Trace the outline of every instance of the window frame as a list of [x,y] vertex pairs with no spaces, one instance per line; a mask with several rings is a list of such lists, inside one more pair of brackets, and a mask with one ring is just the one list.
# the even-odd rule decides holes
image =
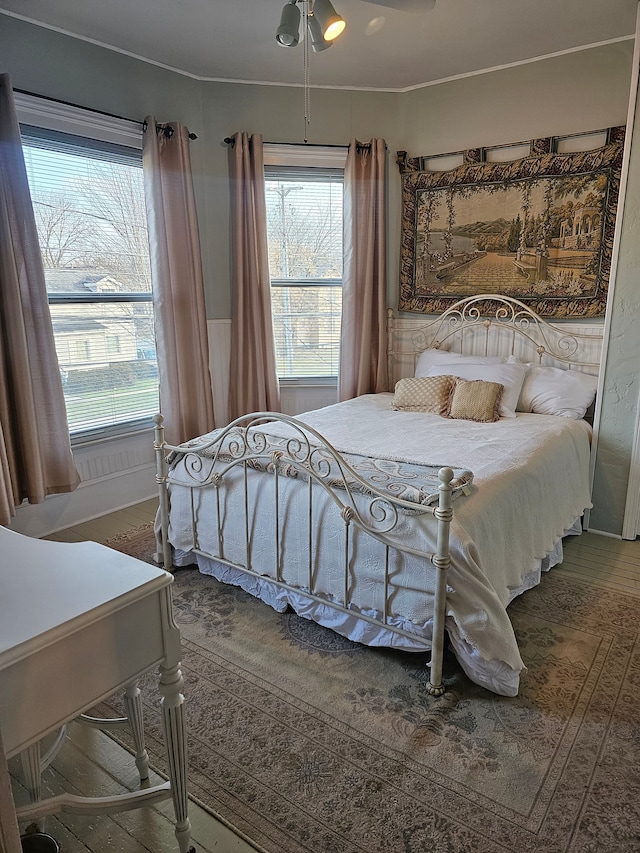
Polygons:
[[[79,151],[86,147],[88,151],[122,154],[124,160],[139,156],[141,161],[143,127],[142,123],[20,92],[13,92],[18,121],[26,143],[31,139],[55,140],[57,134],[62,134],[67,142],[71,136],[77,141]],[[153,416],[149,415],[107,425],[69,432],[72,446],[79,446],[97,441],[146,432],[153,426]],[[153,306],[153,292],[77,294],[48,294],[48,305],[67,304],[149,303]]]
[[[297,170],[300,174],[300,180],[304,180],[304,172],[308,170],[311,176],[313,170],[323,170],[327,173],[338,172],[344,175],[348,147],[341,145],[308,145],[265,143],[263,149],[264,171],[265,181],[278,173],[280,167],[284,175],[287,170]],[[308,386],[337,386],[337,373],[333,375],[315,375],[291,377],[277,377],[282,387]],[[343,279],[314,279],[296,280],[276,279],[270,277],[270,287],[343,287]]]

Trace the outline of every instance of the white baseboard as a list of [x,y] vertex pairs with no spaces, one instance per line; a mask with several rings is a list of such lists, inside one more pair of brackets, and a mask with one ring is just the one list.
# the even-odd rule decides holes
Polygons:
[[618,534],[614,534],[606,531],[599,530],[594,528],[588,527],[587,532],[591,533],[605,537],[620,540],[622,540],[622,536]]

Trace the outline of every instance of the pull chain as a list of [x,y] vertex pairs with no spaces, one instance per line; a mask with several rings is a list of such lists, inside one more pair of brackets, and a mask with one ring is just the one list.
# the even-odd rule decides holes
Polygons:
[[303,51],[304,73],[304,143],[308,143],[308,129],[310,121],[310,43],[308,25],[310,0],[304,0],[303,31]]

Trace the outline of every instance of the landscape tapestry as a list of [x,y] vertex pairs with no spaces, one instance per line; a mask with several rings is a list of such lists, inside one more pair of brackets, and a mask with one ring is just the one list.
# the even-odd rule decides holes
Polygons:
[[532,140],[529,156],[506,162],[485,162],[483,148],[465,152],[463,165],[443,172],[425,169],[426,158],[407,158],[406,152],[398,152],[397,160],[402,178],[402,230],[399,311],[439,314],[460,298],[483,293],[510,296],[523,302],[541,316],[558,318],[601,317],[605,314],[624,141],[624,127],[608,129],[606,144],[600,148],[572,153],[555,152],[555,138]]

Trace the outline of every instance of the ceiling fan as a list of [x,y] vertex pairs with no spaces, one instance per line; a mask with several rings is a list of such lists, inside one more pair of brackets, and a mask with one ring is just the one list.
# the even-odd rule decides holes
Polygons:
[[[300,6],[304,6],[304,15],[313,51],[318,52],[330,47],[333,42],[343,31],[346,25],[344,18],[337,13],[330,0],[287,0],[283,9],[279,27],[276,32],[276,41],[283,47],[295,47],[300,41],[300,24],[302,16]],[[362,0],[370,4],[407,12],[427,12],[434,8],[437,0]]]
[[[298,45],[302,35],[304,47],[303,55],[304,61],[304,142],[307,143],[307,132],[309,123],[310,99],[309,64],[310,48],[315,52],[323,51],[332,46],[333,42],[341,35],[346,26],[345,20],[333,6],[331,0],[286,0],[281,16],[280,23],[276,31],[276,42],[283,47],[294,47]],[[427,12],[434,8],[437,0],[362,0],[364,2],[405,12]],[[374,21],[384,23],[384,16],[378,16]]]

